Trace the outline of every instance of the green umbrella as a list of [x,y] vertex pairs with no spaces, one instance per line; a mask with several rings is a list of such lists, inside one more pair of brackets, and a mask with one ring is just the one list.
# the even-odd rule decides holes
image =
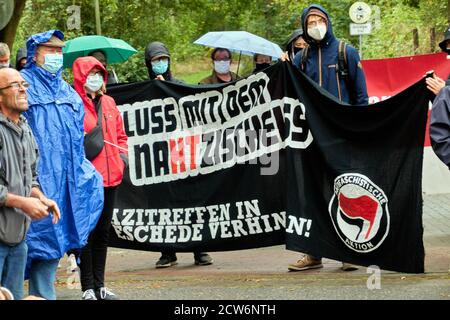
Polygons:
[[119,39],[110,38],[102,36],[95,35],[93,36],[83,36],[70,40],[65,43],[67,45],[63,48],[64,62],[64,68],[71,68],[76,58],[89,55],[92,51],[102,50],[106,55],[108,64],[127,61],[130,56],[138,51],[124,41]]

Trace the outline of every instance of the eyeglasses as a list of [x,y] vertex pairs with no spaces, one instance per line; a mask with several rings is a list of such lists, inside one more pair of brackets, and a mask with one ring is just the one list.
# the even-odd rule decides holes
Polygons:
[[312,21],[308,21],[307,23],[307,27],[312,27],[320,25],[326,25],[326,20],[322,18],[320,18],[320,19]]
[[25,90],[29,88],[30,84],[28,82],[24,81],[20,83],[19,82],[15,82],[9,83],[11,84],[5,87],[1,88],[0,87],[0,91],[3,90],[10,88],[17,90],[21,87],[23,87]]

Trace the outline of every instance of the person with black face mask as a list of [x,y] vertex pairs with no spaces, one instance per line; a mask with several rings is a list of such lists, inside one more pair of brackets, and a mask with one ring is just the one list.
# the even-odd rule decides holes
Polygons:
[[254,57],[255,67],[253,71],[253,73],[256,73],[261,71],[265,69],[271,65],[272,58],[269,56],[261,54],[255,54]]
[[[433,74],[433,76],[431,77],[426,78],[426,80],[427,88],[436,95],[438,95],[441,90],[446,86],[450,86],[450,74],[448,77],[447,82],[446,82],[441,78]],[[439,43],[439,47],[443,50],[442,51],[447,53],[447,59],[449,59],[450,57],[450,25],[449,25],[446,30],[444,34],[444,39],[443,41]]]
[[304,40],[303,35],[303,30],[304,29],[300,28],[294,31],[291,35],[285,47],[286,53],[291,61],[293,61],[296,54],[307,46],[307,42]]
[[19,48],[16,55],[16,70],[18,71],[22,70],[25,66],[27,61],[27,51],[26,47],[22,47],[24,48]]

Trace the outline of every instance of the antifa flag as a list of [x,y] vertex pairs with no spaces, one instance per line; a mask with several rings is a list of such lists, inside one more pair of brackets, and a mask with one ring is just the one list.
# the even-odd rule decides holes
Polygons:
[[231,84],[204,86],[188,86],[161,81],[148,81],[115,86],[109,90],[122,113],[126,132],[129,138],[129,168],[115,198],[110,246],[140,250],[189,252],[194,251],[217,251],[247,249],[286,243],[288,249],[362,265],[375,265],[388,270],[419,273],[424,271],[421,181],[424,137],[429,97],[422,80],[391,99],[369,106],[352,106],[340,104],[337,100],[287,63],[280,63],[263,71]]

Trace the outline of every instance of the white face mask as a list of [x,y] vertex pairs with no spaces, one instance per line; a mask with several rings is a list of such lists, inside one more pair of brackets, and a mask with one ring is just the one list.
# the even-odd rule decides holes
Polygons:
[[327,27],[324,25],[319,25],[307,29],[307,34],[315,40],[319,41],[323,40],[325,36],[327,31]]
[[96,92],[100,90],[103,84],[104,78],[98,73],[94,75],[89,75],[87,78],[86,83],[85,85],[88,90],[92,92]]
[[214,61],[214,67],[215,71],[219,74],[227,74],[230,70],[230,61]]
[[8,68],[10,63],[9,64],[9,60],[7,63],[0,63],[0,69],[3,68]]

